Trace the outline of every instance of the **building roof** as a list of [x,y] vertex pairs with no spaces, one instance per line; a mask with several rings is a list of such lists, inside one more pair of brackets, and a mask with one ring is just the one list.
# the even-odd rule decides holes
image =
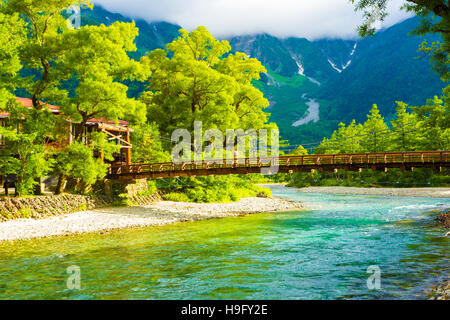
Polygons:
[[105,123],[114,125],[116,124],[124,126],[128,126],[129,123],[127,121],[121,120],[119,119],[117,123],[115,122],[117,121],[111,121],[104,119],[106,118],[101,118],[97,119],[93,118],[94,119],[89,119],[87,122],[87,124],[101,123]]
[[[33,105],[32,100],[28,98],[26,98],[16,97],[17,102],[21,103],[24,107],[31,108]],[[43,105],[47,107],[50,110],[55,113],[59,113],[60,109],[60,107],[44,103]]]
[[[113,125],[117,125],[116,121],[106,120],[105,118],[101,118],[97,119],[93,118],[87,121],[87,124],[96,124],[103,123]],[[33,104],[31,99],[28,98],[16,97],[17,102],[21,103],[23,106],[28,108],[32,108]],[[44,104],[49,110],[56,114],[60,114],[60,108],[61,107],[48,104]],[[121,126],[127,126],[130,124],[126,121],[118,119],[118,125]],[[9,117],[9,113],[7,112],[2,112],[0,109],[0,118],[5,118]]]

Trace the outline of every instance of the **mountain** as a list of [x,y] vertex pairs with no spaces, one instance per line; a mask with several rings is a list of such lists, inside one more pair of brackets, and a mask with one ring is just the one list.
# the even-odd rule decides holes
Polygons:
[[[353,119],[363,122],[373,103],[377,103],[384,117],[391,120],[395,112],[395,101],[403,101],[412,105],[420,105],[425,103],[427,99],[440,94],[444,85],[432,70],[428,58],[416,59],[418,55],[417,50],[424,38],[407,35],[418,24],[419,18],[411,18],[387,29],[379,31],[374,37],[360,40],[322,39],[313,41],[303,38],[279,38],[266,34],[238,36],[228,39],[234,51],[241,51],[252,57],[259,59],[268,70],[255,85],[262,90],[271,103],[267,111],[271,114],[270,119],[278,124],[282,138],[287,139],[293,144],[307,144],[320,141],[325,136],[330,135],[340,121],[348,123]],[[157,48],[162,48],[178,36],[179,26],[164,22],[150,23],[137,19],[136,24],[141,31],[136,41],[138,51],[132,56],[138,58]],[[110,24],[116,21],[130,22],[133,20],[120,14],[110,12],[97,5],[93,10],[82,10],[82,24]],[[143,89],[138,83],[129,83],[131,95],[139,96]],[[428,43],[439,39],[435,36],[428,36]]]
[[[424,104],[426,99],[438,94],[443,86],[438,75],[432,72],[428,57],[417,59],[418,55],[417,50],[419,45],[425,38],[408,36],[408,32],[417,27],[418,19],[412,18],[383,31],[379,32],[372,38],[363,40],[359,42],[350,66],[343,72],[332,77],[320,94],[321,98],[336,101],[336,99],[329,99],[338,92],[346,92],[339,97],[343,100],[338,111],[360,120],[374,103],[378,104],[383,114],[390,117],[395,110],[395,101],[403,101],[412,104]],[[430,43],[440,39],[435,36],[426,37]]]

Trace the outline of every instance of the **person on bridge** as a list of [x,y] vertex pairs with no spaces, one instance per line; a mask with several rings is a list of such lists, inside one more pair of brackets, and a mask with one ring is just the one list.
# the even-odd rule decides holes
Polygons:
[[234,167],[238,167],[238,151],[237,147],[236,147],[233,153],[234,159]]

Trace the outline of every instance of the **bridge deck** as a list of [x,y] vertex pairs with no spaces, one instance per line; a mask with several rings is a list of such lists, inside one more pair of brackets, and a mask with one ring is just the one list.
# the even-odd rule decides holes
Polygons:
[[248,158],[223,160],[220,164],[209,161],[204,161],[180,164],[164,163],[122,165],[110,166],[107,178],[114,179],[129,180],[147,178],[166,178],[175,177],[220,175],[261,173],[262,168],[268,169],[272,164],[276,166],[279,173],[308,172],[312,170],[323,171],[332,171],[336,169],[341,169],[351,171],[356,171],[360,169],[385,170],[385,168],[400,168],[406,170],[422,167],[438,170],[444,167],[450,167],[450,151],[428,151],[424,152],[397,152],[375,153],[364,153],[327,155],[283,156],[276,158]]

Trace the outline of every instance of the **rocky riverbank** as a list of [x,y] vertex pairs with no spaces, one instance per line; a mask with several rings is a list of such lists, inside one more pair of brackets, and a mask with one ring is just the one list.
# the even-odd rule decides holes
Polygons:
[[96,232],[104,232],[117,229],[163,225],[172,223],[238,216],[266,212],[278,212],[304,209],[302,203],[276,198],[246,198],[236,203],[215,204],[183,203],[164,201],[156,201],[151,204],[132,207],[107,208],[91,210],[40,219],[22,219],[12,220],[0,223],[0,241],[8,241],[83,233]]
[[427,296],[429,300],[449,300],[450,298],[450,280],[446,280],[440,284],[431,288],[431,291],[427,291]]
[[439,225],[443,227],[444,228],[449,229],[450,227],[450,211],[444,213],[442,213],[438,215],[436,219]]

